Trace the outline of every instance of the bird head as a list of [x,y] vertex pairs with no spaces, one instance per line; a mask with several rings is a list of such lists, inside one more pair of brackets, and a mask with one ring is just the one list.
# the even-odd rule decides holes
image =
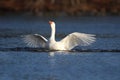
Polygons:
[[55,29],[55,22],[51,21],[49,21],[50,26],[53,28],[54,27]]

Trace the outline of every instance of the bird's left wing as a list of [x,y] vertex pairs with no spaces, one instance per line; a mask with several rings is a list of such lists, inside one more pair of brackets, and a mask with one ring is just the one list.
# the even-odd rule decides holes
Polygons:
[[48,40],[42,36],[38,34],[35,34],[31,35],[25,35],[23,38],[24,42],[27,43],[28,46],[33,47],[43,47],[44,48]]
[[75,47],[76,46],[80,45],[81,46],[85,46],[89,45],[94,42],[95,42],[95,37],[94,36],[96,35],[82,33],[75,32],[70,34],[60,41],[61,43],[65,45],[65,48],[70,50],[71,49]]

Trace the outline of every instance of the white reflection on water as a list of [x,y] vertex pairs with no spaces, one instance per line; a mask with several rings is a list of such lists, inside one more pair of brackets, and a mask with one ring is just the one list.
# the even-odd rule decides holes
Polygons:
[[52,57],[54,57],[55,53],[53,52],[49,52],[49,55]]

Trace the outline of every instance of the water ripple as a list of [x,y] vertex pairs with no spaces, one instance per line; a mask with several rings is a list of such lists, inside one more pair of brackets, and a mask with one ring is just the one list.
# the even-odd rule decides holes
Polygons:
[[[0,51],[21,51],[34,52],[55,52],[53,51],[42,48],[36,48],[22,47],[15,47],[13,48],[0,48]],[[118,49],[73,49],[75,50],[66,51],[69,52],[120,52],[120,50]]]
[[[25,32],[26,33],[19,32],[3,32],[5,33],[1,32],[0,33],[0,38],[9,38],[16,37],[20,37],[24,35],[30,34],[34,34],[35,33]],[[97,38],[120,38],[120,35],[118,34],[95,34]],[[63,38],[69,34],[63,33],[57,33],[56,36],[58,38]],[[46,37],[49,37],[51,35],[48,33],[44,34],[40,34]],[[38,34],[39,34],[39,33],[38,32]]]

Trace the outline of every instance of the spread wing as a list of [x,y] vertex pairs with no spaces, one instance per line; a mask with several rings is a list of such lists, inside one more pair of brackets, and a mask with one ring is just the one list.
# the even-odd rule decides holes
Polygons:
[[75,32],[70,34],[60,41],[60,42],[64,44],[66,49],[70,49],[69,50],[75,47],[76,46],[80,45],[81,46],[85,46],[89,45],[94,42],[95,42],[95,37],[93,36],[96,36],[91,34],[87,34]]
[[48,40],[42,36],[38,34],[35,34],[31,35],[25,35],[23,38],[24,42],[27,43],[28,46],[33,47],[43,47],[44,48]]

